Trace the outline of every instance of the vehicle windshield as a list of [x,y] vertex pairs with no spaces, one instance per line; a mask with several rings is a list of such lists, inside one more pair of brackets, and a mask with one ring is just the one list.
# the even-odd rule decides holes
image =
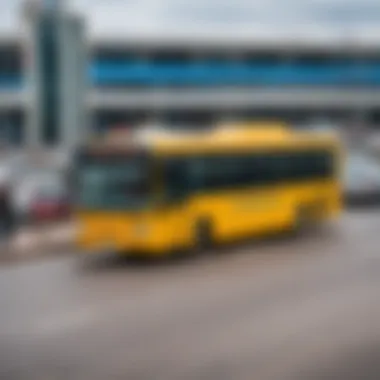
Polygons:
[[81,207],[96,209],[129,209],[142,208],[149,202],[151,193],[150,179],[149,175],[147,161],[138,157],[102,157],[95,159],[87,159],[80,164],[78,179],[78,188],[79,192],[78,201]]

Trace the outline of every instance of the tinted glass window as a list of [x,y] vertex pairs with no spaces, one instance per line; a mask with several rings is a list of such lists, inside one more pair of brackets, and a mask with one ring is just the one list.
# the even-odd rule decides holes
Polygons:
[[39,29],[40,48],[42,85],[43,89],[41,102],[42,112],[42,137],[44,142],[48,144],[54,144],[58,142],[59,135],[58,122],[59,118],[58,95],[59,82],[58,61],[57,55],[59,54],[58,45],[58,36],[54,26],[55,20],[45,17],[41,22]]
[[78,202],[80,206],[97,209],[132,209],[145,207],[151,198],[152,193],[151,176],[152,178],[151,168],[146,159],[138,156],[106,156],[95,157],[81,157],[79,161],[77,186],[78,192]]
[[235,155],[218,155],[199,157],[190,157],[172,160],[167,162],[165,171],[167,191],[170,197],[182,196],[188,192],[236,188],[255,185],[272,185],[284,183],[326,178],[334,174],[332,153],[321,151],[309,152],[288,152]]

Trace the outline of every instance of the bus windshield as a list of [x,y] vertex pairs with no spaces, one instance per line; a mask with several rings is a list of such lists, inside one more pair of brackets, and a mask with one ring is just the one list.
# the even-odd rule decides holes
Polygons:
[[126,157],[111,157],[104,156],[95,158],[93,157],[82,160],[79,166],[78,185],[78,200],[80,207],[95,209],[131,209],[142,208],[149,202],[152,193],[152,189],[147,161],[137,157],[130,156]]

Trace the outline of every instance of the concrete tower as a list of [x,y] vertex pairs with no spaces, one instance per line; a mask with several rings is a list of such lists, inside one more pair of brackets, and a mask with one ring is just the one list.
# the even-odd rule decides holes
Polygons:
[[70,148],[74,146],[80,141],[85,129],[84,105],[85,91],[86,60],[84,37],[84,25],[83,20],[67,11],[62,0],[41,0],[26,3],[24,10],[27,26],[25,44],[26,53],[25,70],[27,77],[27,90],[30,106],[28,111],[27,144],[32,147],[38,148],[51,147]]

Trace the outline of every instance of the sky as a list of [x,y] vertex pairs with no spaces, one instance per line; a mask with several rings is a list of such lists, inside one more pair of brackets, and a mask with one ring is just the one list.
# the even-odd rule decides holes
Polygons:
[[[163,31],[194,30],[203,29],[217,31],[242,31],[254,34],[264,31],[270,31],[274,33],[286,33],[290,31],[296,33],[303,29],[316,30],[333,30],[345,33],[349,30],[378,30],[378,25],[380,21],[380,0],[223,0],[66,0],[69,7],[87,16],[89,29],[93,33],[104,34],[113,34],[133,32],[144,32],[151,33]],[[22,0],[0,0],[0,24],[2,29],[13,28],[17,27],[19,12]]]

